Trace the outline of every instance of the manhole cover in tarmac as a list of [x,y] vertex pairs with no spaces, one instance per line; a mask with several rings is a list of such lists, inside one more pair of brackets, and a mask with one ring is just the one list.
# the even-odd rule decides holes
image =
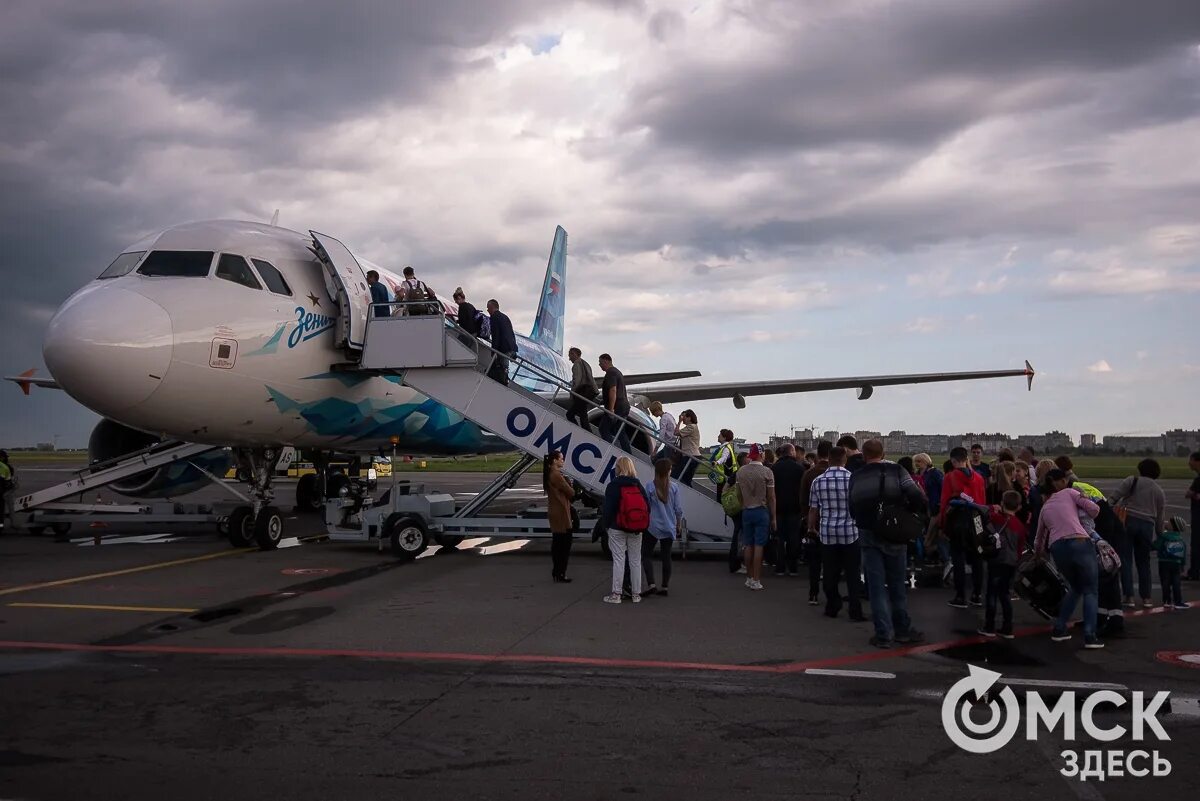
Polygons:
[[323,575],[332,573],[337,571],[327,568],[287,568],[280,571],[284,575]]
[[1172,651],[1161,651],[1156,654],[1156,659],[1160,661],[1178,666],[1196,669],[1200,669],[1200,652]]

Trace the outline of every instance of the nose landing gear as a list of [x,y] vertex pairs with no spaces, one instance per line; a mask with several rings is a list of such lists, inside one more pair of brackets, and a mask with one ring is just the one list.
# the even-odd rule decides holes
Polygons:
[[276,549],[283,535],[284,523],[281,511],[271,504],[274,497],[272,481],[282,450],[277,448],[239,448],[237,452],[239,478],[243,477],[248,484],[252,500],[250,505],[236,507],[228,520],[228,536],[233,547],[247,547],[256,543],[262,551]]

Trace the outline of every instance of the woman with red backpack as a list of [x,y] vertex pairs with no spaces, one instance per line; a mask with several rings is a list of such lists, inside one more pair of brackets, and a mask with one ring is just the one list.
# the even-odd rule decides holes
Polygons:
[[650,522],[650,504],[648,496],[638,479],[633,461],[629,457],[623,456],[616,461],[615,468],[616,475],[606,486],[602,512],[612,559],[612,592],[603,598],[604,603],[620,604],[627,557],[631,586],[632,602],[641,603],[642,582],[643,576],[641,556],[642,537]]

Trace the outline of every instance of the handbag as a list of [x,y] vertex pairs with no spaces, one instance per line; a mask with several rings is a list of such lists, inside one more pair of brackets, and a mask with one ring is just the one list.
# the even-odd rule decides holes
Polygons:
[[881,469],[879,481],[879,502],[875,532],[882,539],[891,544],[906,545],[916,540],[925,531],[925,524],[921,517],[903,505],[886,503],[884,499],[885,470]]
[[1093,540],[1095,545],[1100,569],[1104,574],[1109,575],[1115,574],[1121,567],[1121,560],[1115,549],[1106,541],[1097,537]]
[[1114,513],[1124,526],[1126,522],[1128,513],[1127,506],[1136,489],[1140,476],[1135,476],[1130,488],[1129,495],[1121,499],[1119,503],[1115,505],[1113,509]]

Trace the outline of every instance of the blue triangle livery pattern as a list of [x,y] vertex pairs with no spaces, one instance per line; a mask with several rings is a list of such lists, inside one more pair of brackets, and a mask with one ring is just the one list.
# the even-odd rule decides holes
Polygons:
[[362,441],[385,441],[392,436],[400,436],[407,449],[418,449],[429,454],[444,451],[457,452],[483,448],[485,437],[477,425],[433,400],[424,398],[417,402],[397,404],[374,398],[367,398],[356,402],[334,397],[308,402],[297,401],[267,385],[267,392],[281,413],[296,413],[306,422],[310,432],[335,439],[344,445]]

